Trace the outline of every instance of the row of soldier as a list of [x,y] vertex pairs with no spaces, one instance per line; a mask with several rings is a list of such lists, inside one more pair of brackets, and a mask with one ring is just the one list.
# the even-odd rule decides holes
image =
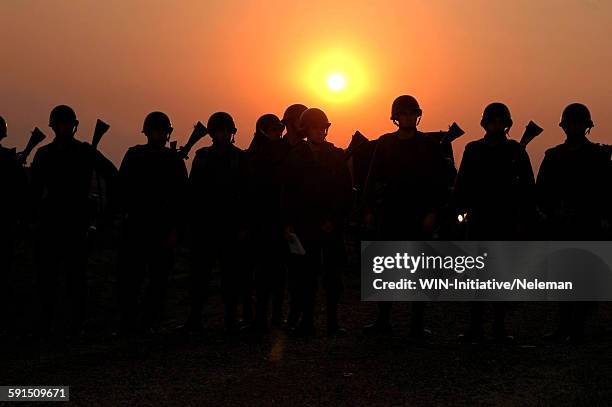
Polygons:
[[[593,125],[588,109],[582,104],[570,104],[563,112],[560,125],[566,135],[566,142],[547,151],[536,181],[524,145],[542,130],[531,123],[521,144],[507,137],[513,123],[509,109],[499,102],[485,107],[481,122],[485,136],[468,144],[457,172],[450,142],[463,133],[455,124],[446,132],[424,133],[417,130],[422,112],[415,98],[405,95],[393,101],[391,119],[399,129],[370,142],[358,132],[345,152],[325,140],[330,124],[323,110],[292,104],[281,119],[269,113],[257,120],[255,135],[247,151],[232,144],[237,129],[229,113],[215,112],[204,127],[199,121],[185,148],[167,147],[173,128],[169,116],[157,111],[146,116],[142,130],[148,142],[129,148],[118,170],[96,147],[106,127],[100,122],[91,145],[74,138],[79,124],[74,110],[64,104],[53,109],[49,124],[56,137],[36,152],[28,177],[22,165],[32,145],[21,155],[2,147],[0,177],[5,194],[0,207],[3,310],[9,310],[9,277],[14,231],[18,221],[32,224],[40,306],[39,334],[46,336],[52,332],[59,275],[64,271],[71,305],[70,334],[80,333],[85,319],[88,238],[100,209],[120,213],[122,230],[117,269],[121,319],[120,332],[130,335],[154,330],[161,320],[165,294],[178,243],[186,241],[191,251],[190,313],[181,331],[201,332],[212,270],[219,266],[226,329],[231,333],[241,329],[238,308],[254,330],[265,331],[269,324],[285,325],[295,335],[312,335],[315,331],[315,297],[320,277],[324,286],[327,334],[345,333],[338,320],[337,307],[341,292],[347,232],[363,239],[392,240],[468,239],[473,240],[595,240],[608,238],[610,213],[610,148],[590,142],[587,137]],[[552,339],[582,339],[585,304],[562,305],[559,326]],[[483,340],[484,302],[472,305],[470,326],[464,338],[471,341]],[[380,303],[378,319],[365,330],[370,333],[391,333],[391,303]],[[424,303],[413,303],[411,334],[419,339],[428,333],[424,326]],[[494,303],[494,338],[506,342],[504,304]],[[208,133],[213,144],[196,151],[189,176],[184,162],[193,144]],[[289,290],[289,312],[284,322],[284,286]],[[139,295],[148,272],[149,281],[142,302]],[[4,119],[0,124],[0,139],[8,135]],[[256,289],[255,311],[251,310],[251,290]],[[92,202],[92,178],[98,199]]]

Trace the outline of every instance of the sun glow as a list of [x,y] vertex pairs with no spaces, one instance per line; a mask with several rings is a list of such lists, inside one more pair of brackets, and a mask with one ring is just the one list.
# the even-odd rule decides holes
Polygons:
[[331,102],[335,103],[352,101],[361,96],[366,90],[366,77],[365,68],[357,57],[357,54],[345,49],[331,49],[326,52],[317,54],[307,60],[305,64],[306,84],[311,92],[316,95],[317,99],[321,99],[325,102]]

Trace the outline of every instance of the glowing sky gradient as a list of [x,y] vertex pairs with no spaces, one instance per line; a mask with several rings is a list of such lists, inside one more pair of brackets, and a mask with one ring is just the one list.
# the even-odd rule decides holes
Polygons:
[[[590,106],[596,126],[591,134],[594,141],[612,143],[612,2],[589,0],[512,1],[456,0],[365,2],[352,0],[293,2],[288,1],[110,0],[0,0],[1,89],[0,112],[9,122],[9,136],[4,145],[24,147],[30,129],[37,125],[50,135],[47,123],[49,110],[58,103],[72,104],[81,122],[79,139],[90,140],[96,116],[113,125],[100,147],[117,165],[128,146],[145,141],[140,131],[145,114],[153,110],[167,111],[175,125],[173,137],[184,143],[195,120],[205,121],[212,112],[223,109],[235,116],[238,130],[237,145],[246,148],[252,135],[256,118],[265,112],[280,114],[288,104],[299,102],[325,109],[332,123],[329,140],[344,148],[357,128],[371,139],[394,129],[388,117],[393,97],[406,93],[416,95],[423,109],[422,130],[439,130],[456,120],[468,133],[456,143],[455,154],[460,159],[465,143],[483,135],[478,123],[485,104],[498,100],[509,104],[515,123],[511,135],[518,139],[529,119],[545,128],[545,133],[527,148],[537,169],[545,149],[564,140],[557,124],[564,105],[578,100]],[[346,89],[333,93],[327,86],[328,75],[336,71],[346,75]]]

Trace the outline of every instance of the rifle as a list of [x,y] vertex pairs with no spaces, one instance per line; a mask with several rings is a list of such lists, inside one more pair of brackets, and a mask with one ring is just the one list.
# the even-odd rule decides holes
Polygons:
[[[177,150],[176,147],[176,141],[173,141],[171,144],[171,148],[176,151],[182,159],[186,160],[189,158],[189,154],[194,145],[208,134],[207,128],[199,121],[194,125],[194,128],[186,144],[182,146]],[[173,142],[175,146],[172,146]]]
[[459,125],[454,121],[449,127],[448,131],[429,132],[425,134],[435,138],[440,144],[449,144],[451,143],[466,133],[459,127]]
[[92,147],[97,150],[98,145],[102,138],[105,133],[109,130],[110,127],[111,126],[100,119],[97,119],[97,120],[92,140]]
[[[91,223],[88,230],[88,237],[91,245],[93,243],[94,237],[98,230],[98,226],[100,223],[100,215],[103,211],[106,204],[105,200],[103,197],[103,188],[99,173],[95,171],[95,181],[96,191],[90,193],[90,199]],[[102,138],[110,128],[110,125],[99,119],[97,119],[92,138],[91,146],[96,151]]]
[[27,163],[27,159],[35,147],[47,137],[38,127],[35,127],[31,134],[30,138],[24,150],[18,153],[17,154],[17,160],[21,165],[25,165]]
[[362,134],[358,129],[353,135],[350,143],[345,150],[345,159],[348,160],[354,153],[357,149],[369,141],[369,139]]
[[520,144],[525,148],[533,139],[543,132],[543,129],[534,122],[530,121],[526,127],[524,132],[520,140]]

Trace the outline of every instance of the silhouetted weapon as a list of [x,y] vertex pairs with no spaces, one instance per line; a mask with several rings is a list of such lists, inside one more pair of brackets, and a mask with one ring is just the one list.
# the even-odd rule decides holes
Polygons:
[[345,159],[349,159],[358,148],[369,142],[369,139],[362,134],[358,129],[353,135],[349,144],[345,151]]
[[97,120],[92,140],[92,147],[97,150],[98,145],[102,138],[105,133],[109,130],[110,126],[110,125],[99,119],[97,119]]
[[526,127],[526,128],[521,138],[520,143],[523,147],[525,147],[536,137],[543,132],[543,131],[544,130],[535,123],[536,122],[530,121]]
[[[194,128],[186,144],[180,147],[177,152],[181,158],[185,160],[189,158],[188,156],[193,146],[208,134],[207,128],[199,121],[194,125]],[[174,150],[176,150],[176,142],[175,142]]]
[[22,152],[17,153],[17,160],[21,165],[25,165],[29,156],[35,147],[47,137],[38,127],[35,127],[31,134],[30,138],[25,148]]
[[448,131],[444,131],[425,133],[434,137],[438,142],[442,144],[451,143],[466,133],[459,127],[459,125],[454,121],[449,127]]
[[[89,197],[90,203],[90,211],[91,221],[88,230],[88,237],[91,245],[98,230],[98,226],[101,224],[100,220],[101,214],[104,210],[106,203],[104,197],[106,194],[105,188],[101,180],[98,171],[94,171],[95,175],[95,191],[91,192]],[[102,138],[110,128],[110,125],[99,119],[97,119],[92,138],[92,142],[91,144],[94,150],[97,150],[100,142]]]

